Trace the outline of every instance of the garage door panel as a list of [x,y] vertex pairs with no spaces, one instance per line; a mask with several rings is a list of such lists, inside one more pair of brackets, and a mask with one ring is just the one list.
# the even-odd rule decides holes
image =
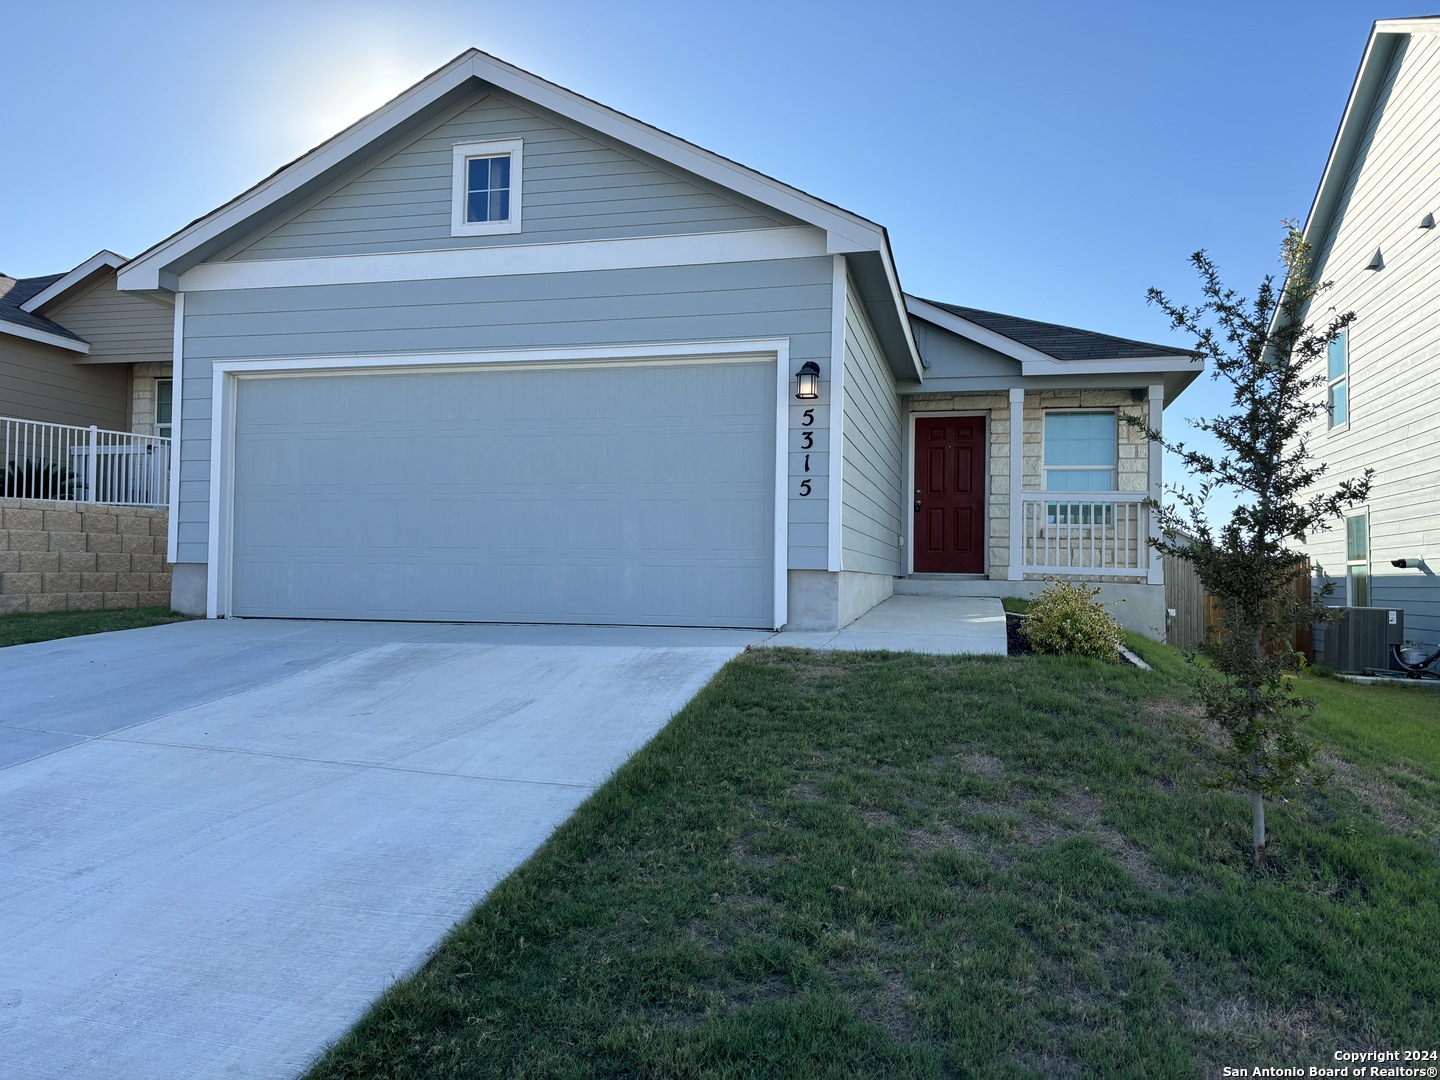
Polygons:
[[769,626],[774,623],[774,367],[770,362],[536,370],[487,370],[242,379],[237,390],[231,607],[235,614],[323,617]]

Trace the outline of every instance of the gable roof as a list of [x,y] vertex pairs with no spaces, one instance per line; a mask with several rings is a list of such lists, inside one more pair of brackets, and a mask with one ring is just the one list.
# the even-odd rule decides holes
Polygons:
[[286,165],[240,195],[143,252],[119,270],[118,284],[121,291],[176,292],[180,273],[225,249],[263,220],[284,213],[347,173],[357,161],[399,141],[441,110],[464,99],[485,83],[824,231],[827,253],[852,255],[858,263],[856,277],[877,321],[876,330],[892,356],[903,358],[902,366],[920,372],[918,351],[903,310],[903,298],[885,229],[876,223],[479,51],[472,48],[319,146]]
[[944,311],[1060,361],[1170,357],[1190,354],[1173,346],[1138,341],[1062,325],[1043,322],[915,297],[909,297]]
[[107,249],[103,249],[68,273],[53,276],[53,280],[20,305],[24,312],[32,313],[37,312],[46,305],[61,298],[72,290],[86,283],[95,276],[107,269],[115,270],[124,265],[126,259]]
[[1365,136],[1370,117],[1384,87],[1388,70],[1401,43],[1411,34],[1440,34],[1440,15],[1378,21],[1374,23],[1325,167],[1303,230],[1303,238],[1317,250],[1331,230],[1345,185]]
[[26,310],[26,303],[68,275],[58,274],[22,279],[11,278],[0,273],[0,333],[52,345],[81,353],[88,353],[91,347],[85,340],[57,323]]
[[915,297],[907,294],[906,304],[909,315],[1018,362],[1020,379],[1060,377],[1066,379],[1119,376],[1130,376],[1140,383],[1164,383],[1166,403],[1174,400],[1204,370],[1204,359],[1197,353],[1167,345],[1146,342]]

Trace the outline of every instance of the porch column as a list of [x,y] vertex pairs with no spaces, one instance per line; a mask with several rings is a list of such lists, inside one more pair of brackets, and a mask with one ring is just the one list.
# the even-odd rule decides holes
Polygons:
[[1009,446],[1010,455],[1009,496],[1009,557],[1008,580],[1019,581],[1023,579],[1022,555],[1023,551],[1023,505],[1021,497],[1024,483],[1023,458],[1024,389],[1019,387],[1009,389],[1010,421]]
[[[1150,499],[1158,504],[1162,497],[1162,446],[1152,439],[1149,443],[1148,478],[1148,491]],[[1163,431],[1164,388],[1162,384],[1153,384],[1148,387],[1148,425],[1157,432]],[[1148,583],[1158,585],[1163,583],[1163,563],[1158,553],[1152,547],[1148,552]],[[1159,534],[1156,512],[1147,511],[1148,525],[1148,535],[1152,538],[1158,538]]]

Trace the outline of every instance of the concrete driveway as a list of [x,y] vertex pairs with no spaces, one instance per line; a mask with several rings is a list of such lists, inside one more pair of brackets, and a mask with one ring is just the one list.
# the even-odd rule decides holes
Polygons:
[[766,634],[725,631],[226,620],[186,623],[0,650],[0,1071],[7,1077],[288,1077],[300,1071],[392,981],[418,967],[452,925],[546,838],[600,782],[658,730],[727,659]]

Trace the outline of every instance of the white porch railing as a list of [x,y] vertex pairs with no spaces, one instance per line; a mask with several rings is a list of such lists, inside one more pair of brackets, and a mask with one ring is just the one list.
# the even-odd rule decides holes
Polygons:
[[1086,577],[1146,575],[1149,571],[1151,554],[1147,541],[1149,534],[1149,511],[1143,504],[1148,494],[1141,492],[1088,492],[1024,491],[1021,496],[1022,508],[1021,552],[1023,572],[1033,574],[1082,572]]
[[169,438],[0,417],[0,496],[142,506],[168,506],[171,442]]

